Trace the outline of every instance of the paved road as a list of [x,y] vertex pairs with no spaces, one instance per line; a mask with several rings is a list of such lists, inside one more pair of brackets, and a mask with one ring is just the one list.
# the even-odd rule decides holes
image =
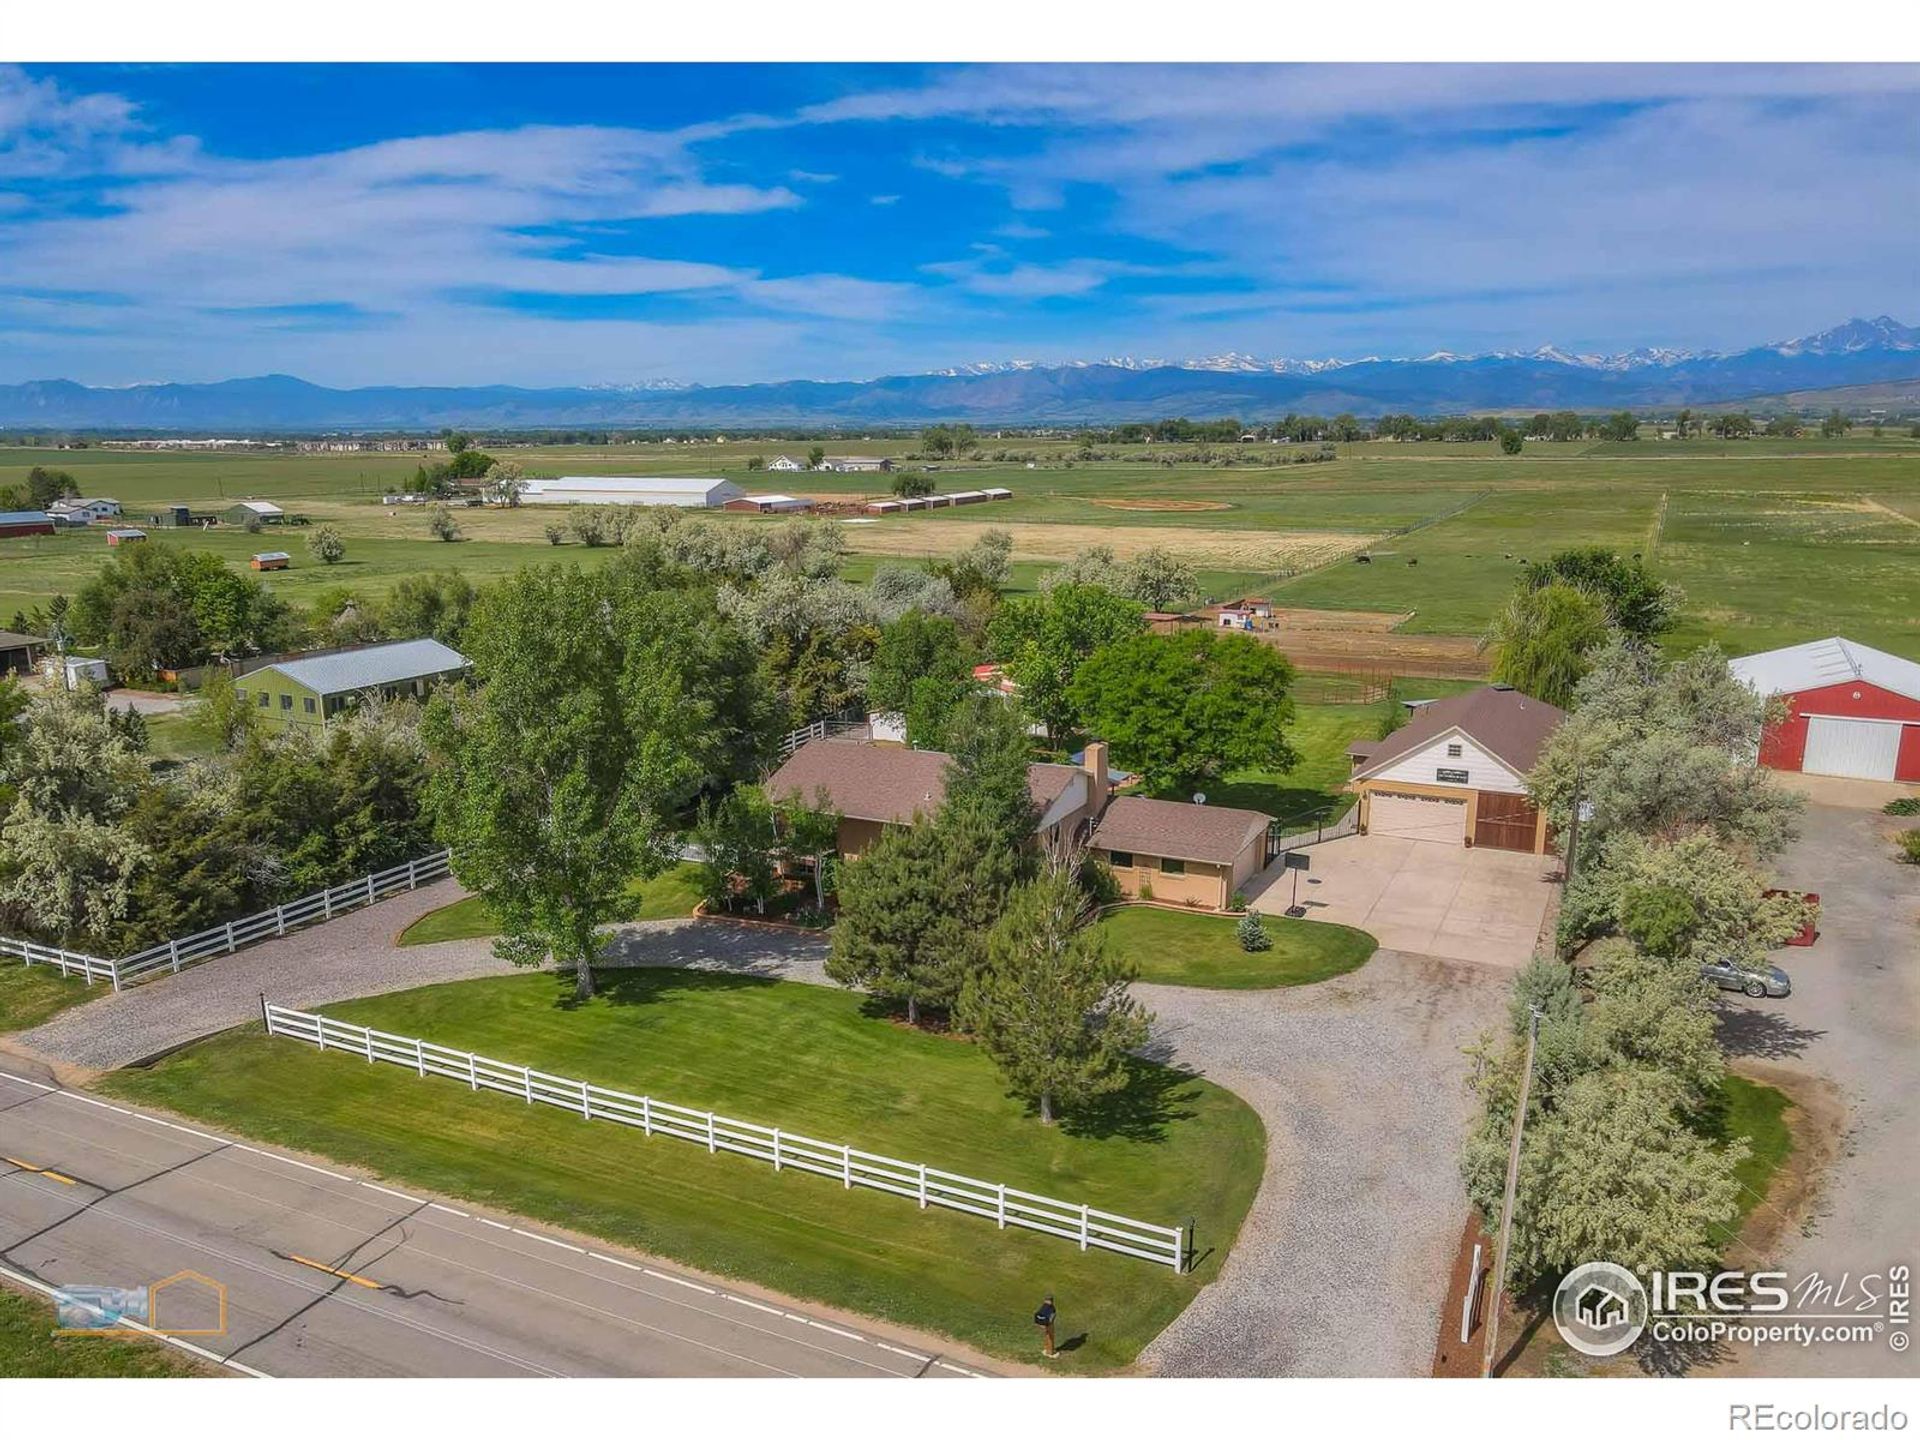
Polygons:
[[975,1364],[917,1341],[621,1255],[595,1250],[462,1208],[405,1195],[265,1149],[166,1122],[0,1069],[0,1265],[50,1284],[144,1285],[182,1270],[197,1271],[228,1287],[226,1334],[193,1342],[269,1376],[958,1376],[980,1373]]
[[[1920,871],[1892,862],[1891,832],[1914,825],[1870,810],[1815,803],[1807,807],[1802,836],[1778,866],[1781,883],[1822,895],[1821,937],[1812,949],[1786,949],[1774,957],[1794,976],[1794,995],[1784,1002],[1727,997],[1723,1037],[1737,1058],[1837,1085],[1846,1128],[1806,1233],[1791,1231],[1782,1254],[1768,1258],[1797,1278],[1818,1270],[1823,1276],[1879,1274],[1896,1262],[1920,1267],[1920,1146],[1914,1138],[1914,1097],[1920,1094]],[[1767,1349],[1736,1356],[1736,1366],[1750,1373],[1787,1376],[1875,1376],[1920,1374],[1920,1357],[1876,1344]]]

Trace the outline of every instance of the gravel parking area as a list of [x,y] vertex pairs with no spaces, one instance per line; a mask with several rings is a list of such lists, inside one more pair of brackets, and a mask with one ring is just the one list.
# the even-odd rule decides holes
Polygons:
[[1424,1376],[1431,1362],[1434,1322],[1467,1209],[1456,1158],[1473,1109],[1464,1083],[1471,1064],[1461,1050],[1502,1014],[1509,975],[1494,969],[1381,949],[1360,971],[1317,985],[1279,991],[1233,992],[1142,986],[1139,993],[1158,1015],[1155,1039],[1172,1060],[1192,1066],[1253,1104],[1269,1130],[1266,1177],[1222,1274],[1142,1355],[1140,1367],[1152,1373],[1183,1376]]
[[[1737,1063],[1778,1084],[1797,1078],[1832,1084],[1846,1110],[1844,1131],[1807,1226],[1789,1229],[1780,1253],[1763,1259],[1794,1277],[1885,1274],[1887,1267],[1920,1258],[1920,1148],[1913,1139],[1913,1097],[1920,1092],[1920,872],[1892,860],[1892,835],[1917,823],[1876,813],[1882,796],[1869,791],[1863,798],[1873,809],[1823,803],[1817,790],[1803,820],[1802,835],[1778,865],[1780,884],[1821,894],[1820,938],[1812,948],[1786,948],[1771,957],[1793,976],[1793,994],[1786,1001],[1724,995],[1722,1038]],[[1920,1356],[1878,1344],[1777,1346],[1734,1352],[1730,1371],[1771,1376],[1911,1376],[1920,1373]],[[1841,786],[1862,790],[1872,782],[1838,782],[1838,798],[1853,799]]]

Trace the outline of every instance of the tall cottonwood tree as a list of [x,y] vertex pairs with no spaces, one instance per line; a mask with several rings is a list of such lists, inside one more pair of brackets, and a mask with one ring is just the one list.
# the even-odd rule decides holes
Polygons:
[[608,923],[620,917],[629,881],[664,869],[674,813],[701,781],[748,768],[740,744],[767,707],[751,682],[752,660],[738,634],[714,619],[709,592],[678,583],[640,556],[593,573],[557,566],[524,569],[487,589],[476,603],[467,638],[477,684],[441,692],[430,708],[425,732],[437,759],[428,797],[458,878],[485,899],[503,927],[496,951],[517,964],[556,963],[573,967],[580,997],[593,994],[592,966]]

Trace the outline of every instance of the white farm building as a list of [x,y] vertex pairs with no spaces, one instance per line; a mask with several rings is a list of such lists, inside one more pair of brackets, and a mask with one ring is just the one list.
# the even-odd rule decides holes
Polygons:
[[619,476],[594,476],[528,480],[522,497],[527,504],[571,504],[673,506],[688,508],[719,508],[746,493],[735,482],[713,478]]

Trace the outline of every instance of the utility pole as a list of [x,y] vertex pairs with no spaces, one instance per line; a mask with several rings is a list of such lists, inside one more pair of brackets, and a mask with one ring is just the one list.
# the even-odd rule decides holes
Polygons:
[[1483,1355],[1482,1378],[1490,1378],[1497,1351],[1500,1311],[1506,1278],[1523,1131],[1528,1108],[1538,1027],[1543,1012],[1538,1005],[1530,1007],[1527,1050],[1515,1116],[1503,1197],[1500,1232],[1496,1249],[1494,1271],[1488,1294],[1487,1329]]

